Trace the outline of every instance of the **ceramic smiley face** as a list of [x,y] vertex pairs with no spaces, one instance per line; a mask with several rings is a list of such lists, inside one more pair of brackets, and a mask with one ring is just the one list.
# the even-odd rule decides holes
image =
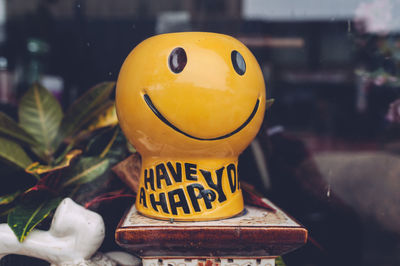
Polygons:
[[[233,178],[237,178],[237,157],[248,145],[258,132],[264,116],[266,99],[263,76],[257,61],[249,50],[237,40],[229,36],[213,33],[185,32],[159,35],[148,39],[139,44],[127,57],[118,76],[116,99],[117,111],[121,127],[129,140],[143,156],[141,187],[136,205],[139,211],[151,217],[191,220],[215,219],[232,216],[243,210],[243,202],[238,180],[233,190]],[[207,172],[211,173],[212,185],[207,180]],[[200,184],[195,188],[187,188],[187,185]],[[231,198],[236,198],[236,203],[229,203]],[[175,194],[177,189],[182,189],[182,193]],[[223,209],[229,210],[224,214]],[[219,172],[221,177],[216,177]]]

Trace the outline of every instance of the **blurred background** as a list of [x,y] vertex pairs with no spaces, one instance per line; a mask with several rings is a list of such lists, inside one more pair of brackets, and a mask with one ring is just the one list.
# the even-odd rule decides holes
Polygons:
[[128,53],[141,41],[155,34],[180,31],[208,31],[232,35],[249,47],[256,57],[263,71],[269,98],[275,98],[275,103],[267,112],[264,125],[257,138],[240,158],[240,178],[253,186],[309,229],[311,238],[306,246],[283,257],[287,265],[400,265],[400,116],[400,74],[400,0],[304,0],[300,1],[280,0],[176,0],[166,1],[144,0],[0,0],[0,109],[15,118],[17,101],[33,82],[39,81],[59,99],[63,106],[67,106],[97,82],[117,79],[120,67]]

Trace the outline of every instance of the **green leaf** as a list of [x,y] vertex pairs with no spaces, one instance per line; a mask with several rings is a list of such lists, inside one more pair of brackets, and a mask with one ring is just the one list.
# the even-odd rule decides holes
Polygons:
[[126,142],[126,146],[129,152],[132,153],[132,154],[137,152],[134,146],[128,141]]
[[8,216],[8,220],[7,222],[10,227],[20,242],[23,242],[28,234],[43,220],[48,216],[50,212],[58,206],[60,202],[60,198],[52,199],[44,198],[42,199],[32,200],[22,203],[15,208]]
[[28,145],[36,145],[37,143],[29,133],[28,133],[21,127],[11,118],[4,113],[0,111],[0,133],[6,137],[9,137],[18,142],[22,144]]
[[282,257],[277,257],[275,261],[275,266],[285,266],[286,265],[283,260]]
[[47,89],[38,84],[35,84],[25,93],[21,99],[18,112],[20,125],[29,133],[30,133],[39,144],[38,148],[42,151],[47,158],[45,158],[48,163],[55,149],[52,143],[57,135],[58,129],[63,116],[61,107],[59,103]]
[[87,157],[81,159],[73,169],[66,174],[70,178],[62,185],[65,187],[74,184],[82,184],[90,182],[94,180],[98,177],[102,175],[109,167],[110,163],[108,159],[103,159],[96,157]]
[[0,137],[0,158],[6,161],[11,163],[16,166],[21,168],[24,169],[29,165],[33,162],[32,161],[21,146],[18,144],[10,140]]
[[101,158],[103,158],[110,150],[112,146],[115,142],[116,139],[119,132],[119,127],[115,127],[114,133],[111,138],[102,152],[99,156]]
[[113,128],[109,127],[110,128],[105,128],[98,131],[91,135],[86,145],[85,154],[89,156],[96,156],[102,152],[105,148],[111,139],[114,134],[116,127]]
[[4,195],[0,197],[0,205],[6,205],[14,201],[21,193],[21,191],[17,191],[17,192],[10,194]]
[[36,174],[40,175],[42,174],[51,172],[69,167],[71,163],[71,161],[82,153],[82,151],[77,149],[71,151],[66,154],[62,161],[55,165],[42,165],[38,162],[36,162],[28,166],[25,170],[27,172],[31,174]]
[[114,90],[115,82],[105,82],[97,85],[92,88],[88,91],[81,97],[73,103],[67,111],[62,121],[60,129],[59,134],[54,144],[58,146],[65,138],[70,137],[75,134],[79,131],[90,121],[99,115],[108,105],[110,94]]
[[101,104],[96,108],[91,110],[89,115],[84,119],[81,122],[77,127],[81,129],[68,138],[70,144],[74,142],[77,143],[90,137],[96,131],[103,128],[111,127],[115,127],[118,122],[118,120],[116,124],[110,123],[106,124],[106,123],[102,125],[97,123],[114,104],[114,101],[108,100]]

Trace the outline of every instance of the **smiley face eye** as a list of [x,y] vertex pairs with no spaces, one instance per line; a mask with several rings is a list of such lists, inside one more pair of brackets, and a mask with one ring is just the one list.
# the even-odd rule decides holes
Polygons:
[[236,72],[240,75],[244,75],[244,74],[246,71],[246,64],[242,56],[238,51],[234,50],[231,54],[231,58],[232,64]]
[[186,53],[184,49],[180,47],[176,48],[170,53],[168,61],[171,71],[177,74],[183,71],[184,67],[185,67],[187,62],[187,58]]

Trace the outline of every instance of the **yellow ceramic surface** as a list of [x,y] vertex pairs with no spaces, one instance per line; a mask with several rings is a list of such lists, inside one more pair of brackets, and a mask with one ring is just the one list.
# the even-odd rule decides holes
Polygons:
[[161,219],[190,220],[211,220],[231,217],[243,211],[243,200],[237,173],[237,160],[239,155],[249,144],[256,135],[263,120],[266,100],[264,80],[259,66],[254,56],[242,43],[232,37],[220,34],[196,32],[187,32],[158,35],[143,41],[127,57],[121,69],[117,82],[116,103],[118,117],[122,129],[129,140],[142,155],[142,163],[140,187],[137,193],[136,208],[144,215]]

